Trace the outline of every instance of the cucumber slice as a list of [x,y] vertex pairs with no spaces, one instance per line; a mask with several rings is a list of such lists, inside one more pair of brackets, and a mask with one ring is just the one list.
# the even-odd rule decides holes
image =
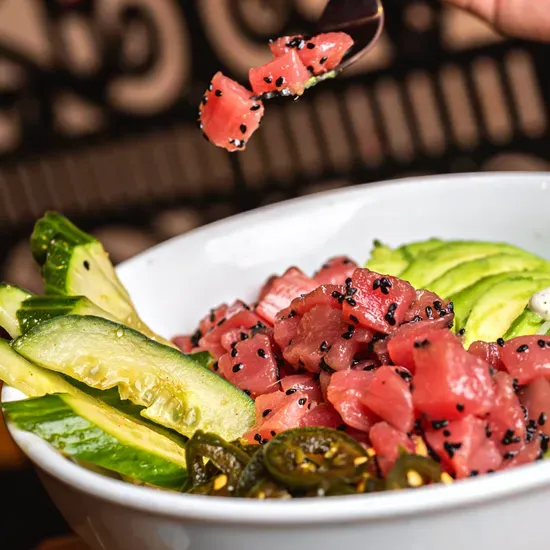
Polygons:
[[542,326],[544,321],[541,317],[528,308],[526,308],[513,322],[503,337],[504,340],[508,340],[516,337],[528,335],[535,335]]
[[443,246],[424,253],[411,263],[405,271],[400,274],[400,278],[408,281],[416,288],[427,288],[431,290],[430,283],[461,263],[497,254],[508,253],[526,257],[536,258],[540,261],[544,260],[515,246],[505,243],[495,243],[476,241],[458,241],[454,242],[448,242]]
[[457,331],[464,328],[472,309],[479,299],[490,289],[497,284],[508,279],[514,278],[515,279],[521,278],[535,280],[547,279],[550,275],[550,271],[542,271],[512,272],[503,273],[484,278],[473,285],[469,286],[453,296],[453,302],[455,315],[454,324]]
[[69,314],[76,315],[101,317],[115,322],[119,322],[115,317],[97,306],[87,298],[82,296],[32,296],[25,300],[21,305],[16,314],[21,333],[25,333],[32,328],[48,319]]
[[453,298],[452,296],[483,278],[496,274],[514,271],[518,272],[545,268],[550,270],[550,263],[535,257],[511,254],[497,254],[486,257],[470,261],[464,262],[451,269],[435,280],[430,283],[430,290],[445,299]]
[[396,276],[406,268],[409,262],[401,252],[394,250],[378,241],[374,241],[374,245],[369,259],[365,266],[368,269],[377,273]]
[[7,419],[17,428],[37,435],[65,454],[79,461],[83,461],[156,486],[177,490],[182,489],[188,477],[184,459],[175,454],[173,458],[181,460],[179,464],[160,456],[148,434],[127,423],[121,422],[120,417],[76,397],[66,394],[54,394],[2,404]]
[[4,283],[0,283],[0,327],[4,328],[11,338],[17,338],[21,333],[20,327],[16,314],[23,301],[32,296],[32,294],[16,286]]
[[13,342],[13,348],[27,359],[43,367],[63,373],[92,387],[102,389],[117,387],[122,398],[144,407],[140,414],[151,420],[189,437],[197,430],[216,433],[226,440],[233,440],[245,433],[255,420],[255,402],[243,392],[216,374],[177,350],[160,344],[129,328],[98,317],[76,316],[71,315],[56,318],[43,322]]
[[465,326],[464,345],[467,349],[473,341],[480,340],[491,342],[496,340],[504,335],[512,323],[526,307],[531,296],[536,292],[550,285],[550,275],[547,279],[533,280],[517,278],[503,281],[490,288],[477,302],[472,309]]
[[[137,407],[131,403],[124,405],[116,391],[103,392],[103,403],[81,390],[58,374],[41,368],[27,361],[13,350],[7,342],[0,340],[0,379],[10,386],[19,390],[31,398],[52,394],[63,394],[72,398],[81,416],[101,429],[126,447],[126,452],[122,447],[118,448],[124,463],[118,468],[118,455],[111,454],[111,461],[102,453],[84,458],[80,455],[75,458],[115,471],[125,468],[123,473],[144,481],[152,479],[146,471],[144,479],[140,468],[130,467],[129,459],[134,456],[137,448],[142,457],[145,465],[149,464],[156,469],[159,479],[155,481],[160,484],[165,477],[170,486],[178,486],[186,476],[184,439],[158,426],[152,426],[136,412]],[[75,436],[70,423],[62,429],[60,425],[50,425],[53,434],[60,437]],[[36,422],[47,417],[47,411],[38,406]],[[3,403],[4,408],[15,407],[12,403]],[[119,410],[107,405],[109,401],[117,406]],[[14,420],[15,425],[28,430],[15,420]],[[85,444],[87,439],[84,435],[80,443]],[[121,409],[125,409],[131,414],[125,414]]]
[[128,293],[119,279],[111,262],[101,243],[96,239],[78,228],[63,216],[50,211],[36,223],[31,239],[31,248],[34,258],[40,266],[45,285],[45,294],[67,296],[84,296],[119,321],[166,345],[176,347],[171,342],[155,334],[140,318]]

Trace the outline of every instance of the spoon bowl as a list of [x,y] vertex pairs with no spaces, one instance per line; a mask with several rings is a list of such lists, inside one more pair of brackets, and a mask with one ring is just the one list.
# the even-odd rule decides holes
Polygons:
[[345,32],[354,40],[354,44],[341,63],[334,71],[338,73],[350,66],[368,52],[376,43],[382,32],[384,25],[384,11],[381,0],[330,0],[316,25],[317,33],[336,32]]

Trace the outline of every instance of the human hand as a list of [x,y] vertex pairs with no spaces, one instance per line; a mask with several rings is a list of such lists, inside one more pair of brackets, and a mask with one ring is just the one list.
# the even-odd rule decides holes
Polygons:
[[550,42],[550,0],[443,0],[448,3],[467,10],[479,16],[504,34],[531,40]]

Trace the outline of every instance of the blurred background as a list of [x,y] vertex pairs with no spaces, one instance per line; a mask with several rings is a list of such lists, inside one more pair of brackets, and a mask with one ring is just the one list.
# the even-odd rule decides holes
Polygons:
[[[0,279],[40,292],[40,280],[27,245],[33,221],[47,209],[57,209],[100,238],[117,263],[155,244],[209,222],[262,205],[326,189],[412,175],[489,170],[548,170],[550,166],[550,133],[548,127],[550,91],[549,46],[502,39],[478,20],[433,0],[384,0],[388,26],[376,50],[342,77],[313,89],[297,102],[277,100],[270,104],[262,127],[244,152],[232,155],[205,143],[196,127],[197,106],[211,76],[218,70],[246,84],[247,69],[270,60],[267,38],[296,31],[307,31],[325,6],[325,0],[0,0]],[[86,550],[70,533],[39,485],[33,470],[10,441],[0,420],[0,493],[7,509],[0,517],[0,525],[9,535],[1,550]]]

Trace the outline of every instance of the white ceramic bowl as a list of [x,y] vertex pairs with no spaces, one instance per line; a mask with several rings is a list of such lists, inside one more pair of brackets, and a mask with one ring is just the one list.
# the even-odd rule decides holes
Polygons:
[[[97,475],[68,462],[38,438],[10,428],[14,438],[38,468],[45,487],[71,526],[96,550],[327,550],[369,547],[378,550],[522,550],[542,547],[548,539],[547,512],[550,507],[550,462],[541,462],[511,471],[463,481],[452,486],[441,486],[386,494],[289,501],[244,501],[176,494],[133,486]],[[262,282],[271,274],[294,264],[311,271],[330,255],[347,254],[361,262],[367,258],[374,237],[392,244],[431,237],[508,241],[550,258],[550,174],[500,173],[411,179],[328,192],[276,205],[215,223],[151,249],[118,268],[145,321],[166,337],[193,329],[199,317],[212,305],[239,297],[252,300]],[[11,388],[2,391],[5,401],[21,396]]]

